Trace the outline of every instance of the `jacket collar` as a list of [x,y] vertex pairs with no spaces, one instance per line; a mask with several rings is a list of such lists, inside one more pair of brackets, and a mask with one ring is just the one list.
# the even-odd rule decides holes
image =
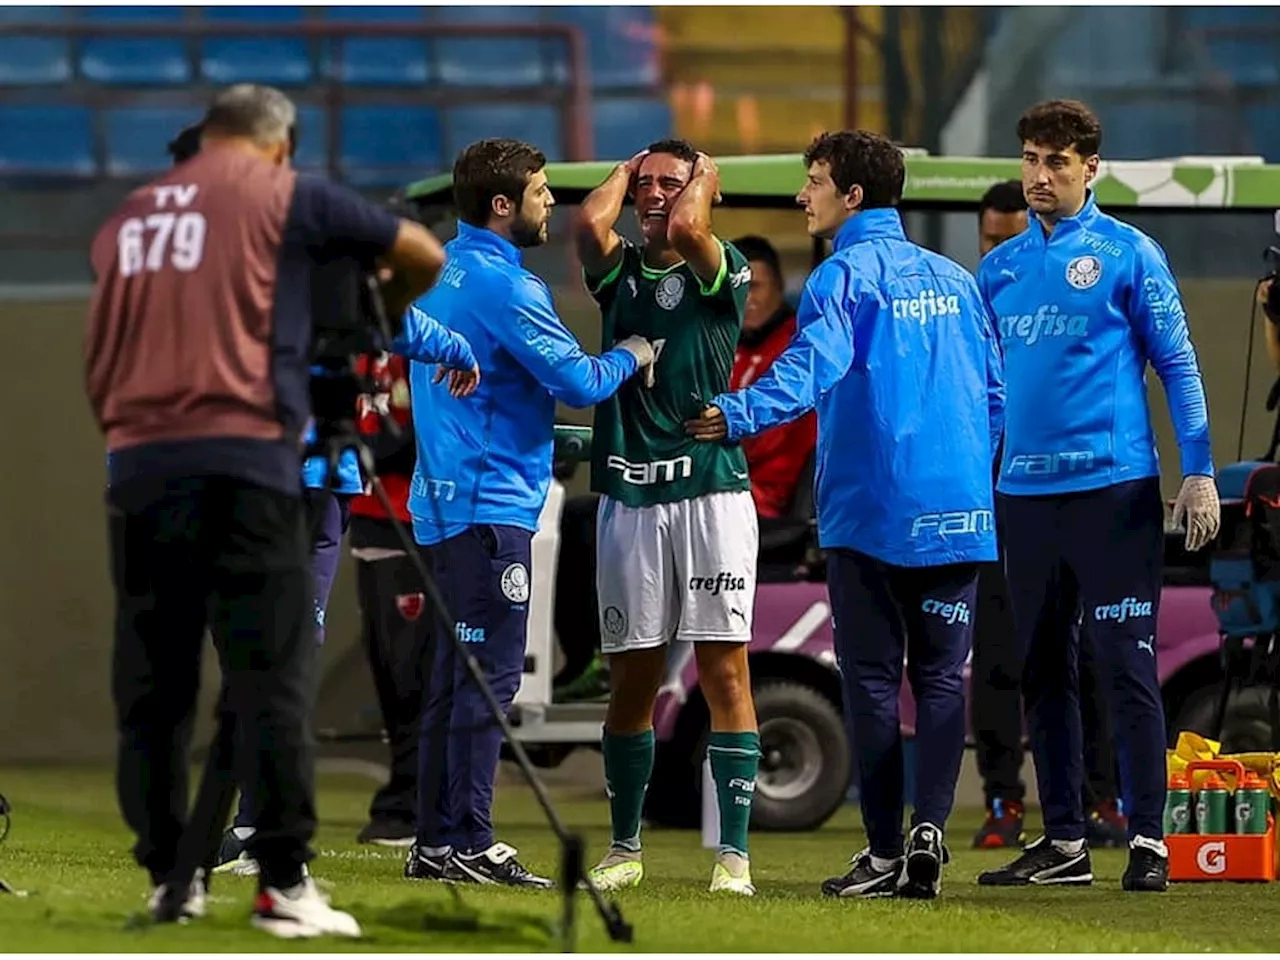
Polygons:
[[837,252],[859,242],[880,239],[906,239],[898,209],[890,207],[868,209],[852,215],[841,227],[834,238],[833,247]]
[[487,250],[518,266],[522,266],[522,251],[508,240],[491,230],[458,221],[457,239],[470,248]]
[[1047,236],[1039,216],[1034,216],[1035,228],[1031,230],[1035,242],[1040,246],[1044,246],[1060,236],[1091,228],[1101,215],[1092,189],[1086,191],[1085,203],[1076,215],[1060,219]]

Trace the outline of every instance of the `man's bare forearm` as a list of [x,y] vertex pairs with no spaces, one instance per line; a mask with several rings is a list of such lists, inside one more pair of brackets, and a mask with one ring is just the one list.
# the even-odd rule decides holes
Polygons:
[[589,194],[580,206],[576,224],[575,237],[579,256],[588,267],[610,253],[610,236],[620,216],[627,196],[632,174],[628,164],[619,164],[602,184]]

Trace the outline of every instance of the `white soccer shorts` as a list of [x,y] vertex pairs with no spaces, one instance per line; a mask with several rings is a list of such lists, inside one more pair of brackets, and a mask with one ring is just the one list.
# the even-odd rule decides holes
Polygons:
[[752,628],[758,546],[758,524],[752,496],[748,491],[717,492],[688,500],[635,508],[603,496],[598,509],[597,578],[603,653],[610,654],[665,645],[673,639],[684,642],[749,642]]

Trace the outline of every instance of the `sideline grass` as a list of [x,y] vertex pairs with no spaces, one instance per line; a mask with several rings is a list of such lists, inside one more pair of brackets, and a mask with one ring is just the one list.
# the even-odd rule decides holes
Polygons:
[[[755,899],[712,897],[706,890],[712,860],[694,832],[646,831],[645,886],[618,897],[625,917],[636,929],[634,952],[822,952],[897,951],[930,952],[1274,952],[1280,940],[1277,888],[1251,885],[1177,885],[1164,895],[1128,895],[1119,890],[1124,854],[1108,851],[1095,854],[1096,883],[1088,889],[996,890],[976,887],[974,876],[1003,859],[1000,853],[970,851],[964,845],[977,821],[973,811],[959,813],[952,823],[955,844],[942,899],[934,903],[826,901],[816,887],[864,843],[855,810],[847,809],[820,832],[797,835],[758,835],[753,838],[753,877],[760,893]],[[117,812],[109,770],[0,769],[0,789],[15,807],[13,832],[0,849],[0,876],[31,895],[22,899],[0,896],[0,951],[70,952],[469,951],[556,950],[559,942],[547,934],[560,915],[559,894],[467,888],[462,902],[478,914],[478,929],[426,929],[424,916],[447,916],[453,900],[443,887],[402,880],[400,852],[354,844],[372,790],[368,779],[322,776],[315,876],[332,884],[334,904],[355,912],[367,936],[362,942],[320,940],[289,944],[254,931],[247,924],[253,880],[217,877],[208,919],[181,928],[138,923],[145,914],[146,878],[128,856],[129,839]],[[527,789],[500,790],[495,820],[528,866],[554,873],[558,849]],[[588,858],[597,857],[607,839],[607,809],[601,799],[562,794],[558,809],[568,823],[588,836]],[[590,952],[613,949],[585,895],[578,898],[578,949]]]

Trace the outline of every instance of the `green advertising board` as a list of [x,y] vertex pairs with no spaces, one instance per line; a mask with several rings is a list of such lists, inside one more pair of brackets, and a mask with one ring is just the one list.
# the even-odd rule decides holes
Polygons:
[[[1183,209],[1187,208],[1280,209],[1280,166],[1267,165],[1255,158],[1217,158],[1205,157],[1156,161],[1103,161],[1095,188],[1099,202],[1109,208]],[[958,209],[971,208],[994,182],[1019,177],[1018,160],[907,155],[907,179],[903,207],[908,208]],[[800,154],[725,157],[717,160],[725,205],[749,207],[791,206],[803,180],[803,160]],[[550,163],[547,169],[550,184],[562,203],[577,203],[606,177],[615,164],[610,162]],[[449,204],[451,176],[443,174],[407,186],[406,196],[425,205]]]

